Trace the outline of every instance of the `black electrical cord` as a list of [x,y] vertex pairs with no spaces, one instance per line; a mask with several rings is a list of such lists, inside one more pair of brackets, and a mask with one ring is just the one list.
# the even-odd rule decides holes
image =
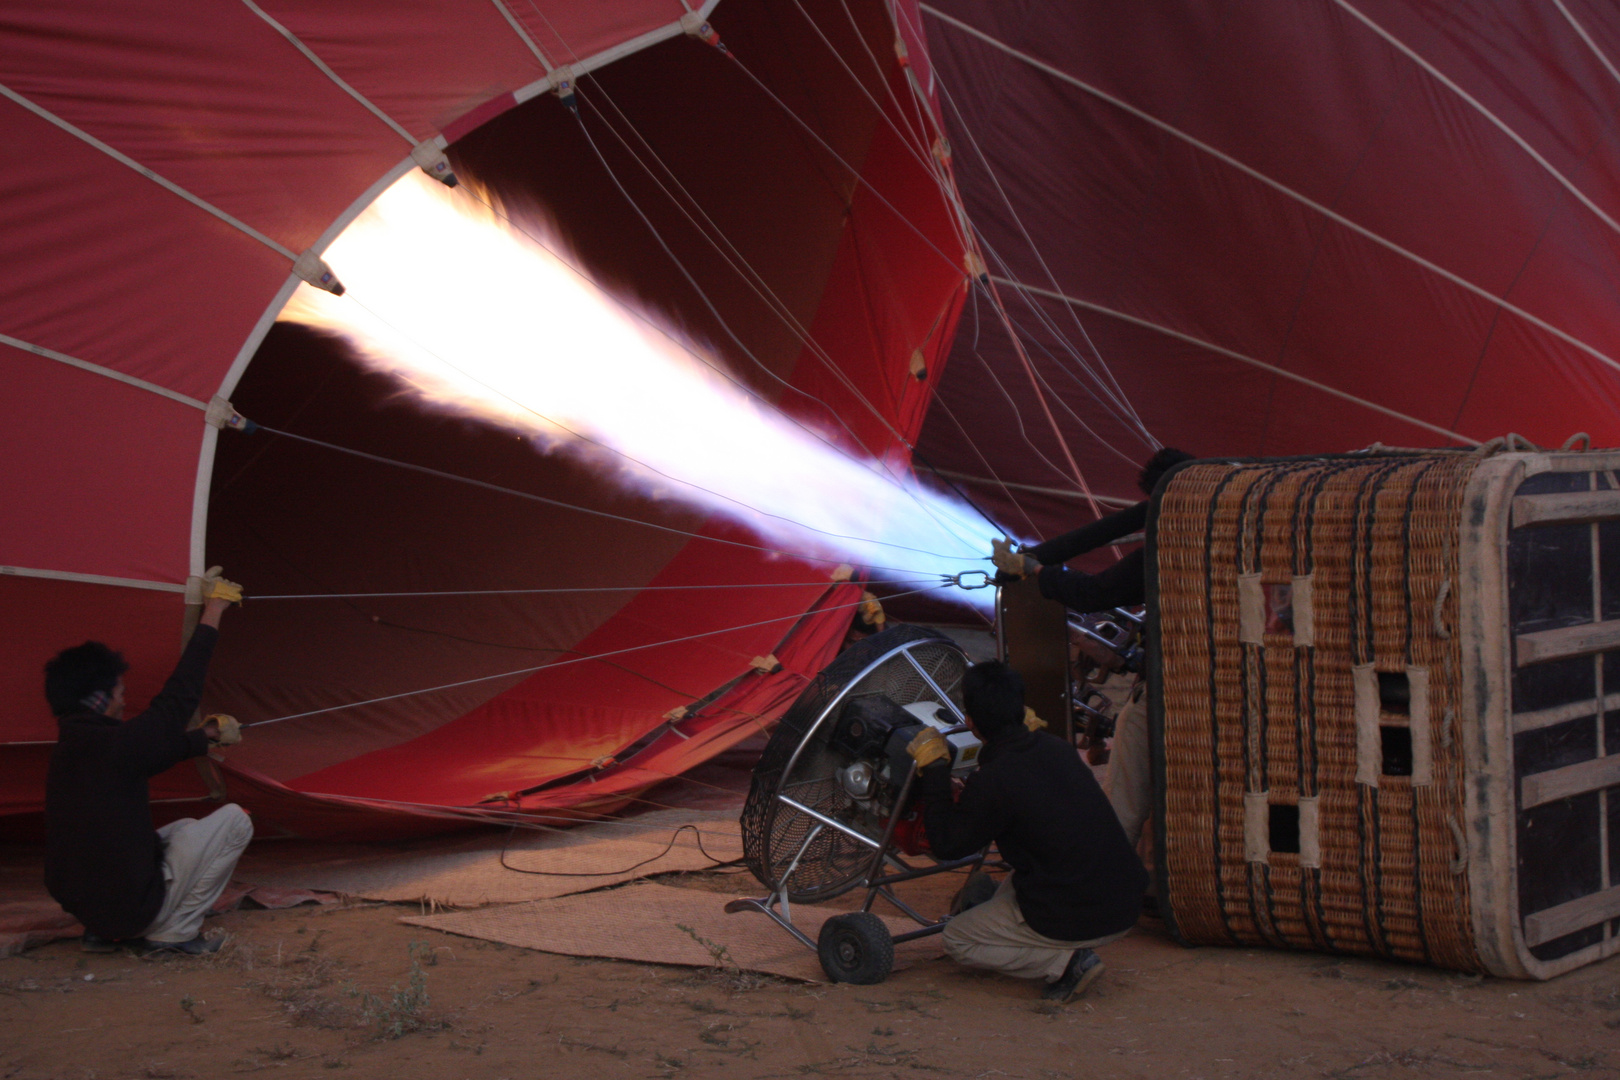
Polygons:
[[744,859],[719,860],[705,849],[702,843],[701,832],[695,824],[681,825],[672,832],[669,842],[658,854],[623,869],[593,872],[568,872],[531,870],[510,865],[506,859],[510,841],[519,826],[514,823],[502,848],[500,855],[500,865],[509,871],[537,876],[578,877],[603,877],[627,874],[661,859],[672,850],[680,834],[691,829],[696,839],[698,850],[713,861],[712,866],[697,868],[703,871],[714,870],[741,864]]

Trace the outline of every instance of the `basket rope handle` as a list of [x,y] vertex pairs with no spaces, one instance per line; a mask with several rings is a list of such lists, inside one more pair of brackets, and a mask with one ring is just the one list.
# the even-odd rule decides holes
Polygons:
[[1448,578],[1442,581],[1433,605],[1432,619],[1434,632],[1437,637],[1443,640],[1449,640],[1452,635],[1443,618],[1443,607],[1451,589],[1451,580]]

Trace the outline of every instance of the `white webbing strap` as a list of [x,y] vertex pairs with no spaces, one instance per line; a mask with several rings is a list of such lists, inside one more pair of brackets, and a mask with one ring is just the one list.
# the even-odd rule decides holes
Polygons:
[[1292,577],[1292,605],[1293,639],[1295,646],[1314,646],[1314,576],[1310,574]]
[[1263,632],[1265,624],[1265,608],[1260,573],[1238,575],[1239,608],[1239,641],[1245,644],[1263,645]]
[[1379,778],[1382,771],[1382,746],[1379,720],[1380,702],[1377,674],[1372,663],[1356,664],[1352,669],[1356,734],[1356,782],[1374,788],[1379,787]]
[[1412,782],[1414,786],[1428,786],[1432,784],[1432,738],[1429,670],[1425,667],[1407,666],[1406,671],[1410,694],[1409,715],[1410,735],[1412,747]]
[[1249,862],[1268,862],[1270,854],[1270,813],[1268,792],[1263,791],[1244,793],[1244,838],[1245,860]]
[[1302,868],[1320,868],[1321,861],[1319,825],[1319,796],[1302,796],[1299,800],[1299,848],[1300,864]]

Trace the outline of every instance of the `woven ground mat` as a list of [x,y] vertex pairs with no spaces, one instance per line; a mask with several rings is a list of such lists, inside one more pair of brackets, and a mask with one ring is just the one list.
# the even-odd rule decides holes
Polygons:
[[[725,914],[726,895],[647,883],[602,892],[428,916],[406,916],[400,922],[551,953],[698,967],[726,966],[713,952],[724,948],[724,959],[739,968],[811,982],[826,980],[815,954],[764,915],[754,911]],[[896,970],[942,955],[940,936],[935,935],[896,946]],[[795,904],[793,921],[814,940],[823,922],[840,911]],[[905,920],[884,918],[893,933],[917,928]]]
[[[701,869],[742,856],[736,810],[688,810],[684,808],[548,831],[490,831],[391,845],[342,845],[296,842],[255,844],[237,867],[236,877],[255,884],[320,890],[391,902],[422,902],[453,907],[502,904],[567,895],[664,872]],[[682,826],[693,826],[701,836],[701,851],[692,827],[675,835]]]

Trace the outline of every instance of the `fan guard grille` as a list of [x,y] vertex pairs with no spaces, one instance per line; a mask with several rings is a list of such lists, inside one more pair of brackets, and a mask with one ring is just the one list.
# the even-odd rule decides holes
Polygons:
[[[777,800],[781,793],[876,840],[880,839],[885,819],[861,807],[844,789],[834,773],[853,759],[829,745],[834,716],[817,726],[817,720],[847,699],[870,694],[885,696],[901,706],[924,701],[961,706],[961,684],[967,663],[958,645],[934,631],[903,624],[880,633],[847,649],[821,671],[783,716],[753,772],[750,791],[740,819],[746,866],[767,886],[776,890],[817,822],[808,815]],[[835,829],[823,828],[793,871],[788,895],[791,901],[810,902],[834,897],[856,884],[871,860],[872,848]],[[945,701],[917,671],[919,666],[951,701]]]

